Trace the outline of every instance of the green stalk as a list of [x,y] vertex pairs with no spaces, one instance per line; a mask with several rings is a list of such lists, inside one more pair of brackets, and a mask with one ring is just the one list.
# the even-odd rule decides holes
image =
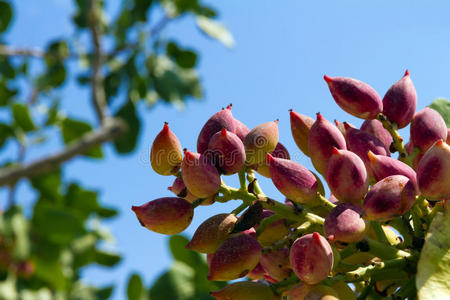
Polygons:
[[384,115],[380,113],[380,114],[377,115],[377,119],[381,122],[383,126],[391,135],[393,139],[393,144],[395,148],[399,153],[399,160],[411,166],[411,161],[410,161],[403,143],[403,139],[399,134],[397,130],[397,126],[393,123],[390,122]]
[[250,204],[246,201],[243,201],[243,203],[231,212],[231,214],[236,215],[237,215],[247,208],[249,205]]
[[388,244],[390,244],[382,227],[380,223],[376,221],[371,221],[370,224],[375,233],[378,240],[379,241]]
[[409,257],[412,255],[405,251],[401,250],[389,245],[369,238],[365,238],[364,240],[356,244],[356,246],[360,251],[364,252],[368,252],[379,258],[383,259],[387,259],[402,258]]
[[310,206],[313,207],[319,206],[325,208],[329,213],[335,206],[335,205],[329,201],[322,195],[318,192],[314,201]]
[[246,177],[245,174],[245,166],[240,172],[239,170],[238,177],[239,175],[240,189],[243,191],[247,191]]
[[257,235],[259,236],[269,225],[282,219],[283,218],[279,215],[275,214],[273,215],[263,219],[258,226],[256,230]]
[[378,273],[382,273],[389,269],[391,273],[397,272],[401,272],[408,264],[408,258],[395,258],[384,262],[374,263],[368,266],[360,267],[355,270],[347,272],[344,274],[340,274],[328,279],[325,281],[327,285],[331,285],[336,282],[342,280],[346,282],[363,281],[370,279],[372,276],[376,276]]
[[297,238],[301,236],[306,232],[310,231],[312,226],[314,226],[315,225],[308,221],[301,225],[296,228],[288,235],[279,240],[270,246],[263,249],[263,254],[267,252],[268,252],[280,249],[286,246],[290,246]]

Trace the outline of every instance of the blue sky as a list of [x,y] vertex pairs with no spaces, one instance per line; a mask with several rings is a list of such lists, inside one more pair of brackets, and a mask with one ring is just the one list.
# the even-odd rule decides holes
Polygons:
[[[381,95],[409,69],[418,94],[418,109],[422,109],[437,97],[450,97],[450,24],[448,17],[450,1],[286,1],[229,0],[206,2],[217,7],[220,14],[219,20],[227,25],[236,40],[236,46],[230,50],[215,41],[206,38],[195,27],[194,19],[190,17],[171,23],[163,33],[166,37],[174,37],[183,45],[196,48],[200,53],[199,69],[205,93],[203,101],[189,101],[184,111],[162,104],[149,109],[143,106],[140,113],[144,122],[137,150],[131,155],[118,157],[110,146],[104,147],[106,159],[100,162],[79,157],[66,165],[64,176],[69,179],[75,179],[90,188],[99,188],[102,202],[120,209],[120,217],[106,223],[118,241],[112,247],[125,255],[123,262],[111,272],[97,266],[84,271],[84,280],[95,283],[118,283],[120,288],[115,292],[114,299],[123,299],[127,274],[137,270],[148,284],[172,263],[167,248],[167,238],[142,228],[131,211],[131,205],[139,205],[156,198],[170,195],[167,188],[174,179],[156,175],[149,165],[149,148],[153,139],[161,129],[164,121],[168,121],[172,130],[179,138],[184,148],[195,149],[197,134],[206,120],[223,106],[233,102],[233,114],[251,128],[261,123],[279,118],[280,139],[297,161],[309,168],[313,165],[296,147],[290,133],[288,108],[313,117],[319,111],[329,120],[348,121],[359,126],[362,121],[347,115],[334,102],[323,79],[323,75],[353,77],[369,83]],[[49,1],[15,1],[16,18],[6,40],[13,45],[42,47],[50,39],[73,34],[70,18],[73,11],[72,0],[53,0]],[[85,114],[90,105],[88,89],[79,90],[72,80],[61,94],[64,109],[73,116],[94,120],[94,115]],[[231,211],[238,204],[230,203],[196,209],[193,224],[185,231],[190,236],[201,222],[212,214]],[[27,162],[57,148],[59,143],[52,143],[27,155]],[[33,198],[25,183],[20,183],[19,203],[29,205]],[[264,191],[275,198],[283,199],[268,180],[261,179]],[[116,11],[118,1],[107,1],[110,12]],[[235,178],[225,177],[227,184],[236,184]],[[0,190],[0,198],[6,198],[5,190]],[[409,132],[402,130],[405,137]]]

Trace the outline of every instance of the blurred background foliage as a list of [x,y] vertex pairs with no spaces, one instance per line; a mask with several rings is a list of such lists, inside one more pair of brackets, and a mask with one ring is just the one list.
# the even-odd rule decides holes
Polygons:
[[[9,45],[4,36],[17,14],[13,1],[0,0],[0,152],[17,150],[16,159],[0,162],[0,188],[10,190],[0,212],[0,299],[41,299],[109,299],[115,286],[93,286],[81,281],[81,271],[94,263],[111,269],[121,261],[120,253],[109,252],[107,245],[113,238],[101,222],[117,215],[118,210],[100,204],[98,191],[84,187],[75,181],[66,181],[63,175],[65,163],[79,154],[97,160],[103,159],[102,144],[112,142],[118,155],[130,153],[135,149],[140,131],[143,112],[138,111],[137,104],[144,101],[150,108],[159,102],[180,106],[187,100],[202,97],[202,87],[196,69],[198,53],[195,49],[182,47],[177,41],[160,37],[159,33],[171,22],[186,15],[194,16],[199,30],[229,47],[233,46],[233,37],[224,26],[215,20],[218,12],[196,0],[122,0],[120,12],[115,16],[106,16],[105,11],[106,0],[74,0],[73,35],[49,41],[45,49],[27,49]],[[128,299],[210,299],[208,292],[224,285],[206,281],[207,267],[204,257],[183,249],[188,240],[181,235],[170,238],[170,249],[175,260],[173,266],[150,287],[145,286],[138,274],[132,274],[129,278],[127,293]],[[79,88],[91,89],[91,107],[97,118],[93,123],[59,110],[67,81],[76,80]],[[16,185],[21,180],[28,180],[37,195],[30,215],[24,214],[25,208],[19,207],[16,197]],[[35,161],[25,163],[25,157],[33,147],[51,142],[56,139],[61,145],[59,150]],[[149,15],[160,15],[160,20],[149,22]],[[76,62],[80,65],[74,68],[72,62]]]

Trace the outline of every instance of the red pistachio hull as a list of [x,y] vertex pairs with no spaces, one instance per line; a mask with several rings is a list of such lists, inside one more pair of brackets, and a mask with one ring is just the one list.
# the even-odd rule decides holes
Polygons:
[[193,209],[190,203],[182,198],[170,197],[166,197],[153,200],[141,206],[132,206],[132,209],[135,213],[141,225],[152,231],[163,234],[171,235],[179,233],[188,227],[192,220],[193,216]]
[[352,78],[342,77],[330,77],[325,74],[324,78],[336,103],[345,111],[350,114],[359,118],[366,119],[374,119],[376,115],[382,112],[383,108],[382,100],[376,91],[369,85],[361,81]]
[[406,127],[411,121],[414,115],[416,109],[417,103],[417,97],[415,88],[411,80],[408,70],[407,70],[402,78],[388,89],[383,99],[383,113],[387,118],[391,122],[397,124],[398,129]]

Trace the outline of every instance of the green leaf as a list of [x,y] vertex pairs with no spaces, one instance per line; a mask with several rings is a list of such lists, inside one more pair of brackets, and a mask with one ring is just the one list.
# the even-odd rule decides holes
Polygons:
[[9,137],[13,136],[13,132],[12,128],[8,125],[6,124],[0,123],[0,148],[1,148]]
[[113,143],[117,152],[122,154],[129,153],[134,150],[137,144],[140,128],[140,123],[134,103],[130,99],[118,111],[115,116],[124,120],[128,127],[128,131]]
[[51,290],[47,288],[43,287],[38,290],[30,289],[21,289],[20,291],[20,295],[19,299],[24,300],[52,300],[53,298]]
[[36,128],[32,120],[31,115],[27,106],[21,103],[15,103],[12,105],[12,109],[13,117],[15,122],[15,126],[19,127],[26,132],[31,131],[36,129]]
[[68,45],[66,41],[60,40],[56,40],[52,42],[47,46],[47,50],[45,59],[48,66],[53,66],[61,63],[61,59],[69,56],[70,54]]
[[[85,122],[67,118],[62,121],[62,133],[63,139],[65,144],[68,144],[80,138],[88,132],[92,131],[91,125]],[[95,158],[102,158],[103,156],[102,150],[100,146],[96,146],[86,151],[84,155]]]
[[59,101],[54,101],[47,113],[47,118],[45,124],[45,126],[50,126],[56,124],[58,121],[59,105]]
[[51,201],[55,203],[61,199],[61,171],[58,169],[31,178],[31,183],[34,188],[39,192],[41,198],[44,198]]
[[33,228],[40,236],[54,243],[62,245],[69,245],[74,238],[85,233],[86,230],[83,225],[82,219],[73,212],[65,208],[57,208],[53,205],[49,203],[39,201],[35,204],[33,219]]
[[194,299],[212,299],[209,295],[209,291],[213,290],[217,290],[223,287],[227,283],[221,282],[207,281],[207,276],[209,269],[207,265],[206,261],[202,255],[196,252],[186,249],[185,247],[189,240],[185,237],[181,235],[175,235],[170,237],[169,242],[170,249],[173,256],[176,261],[183,263],[189,266],[194,270],[193,282],[195,290],[195,295]]
[[205,261],[199,253],[189,250],[185,248],[189,241],[187,238],[181,235],[174,235],[169,238],[169,247],[174,259],[177,261],[182,262],[191,267],[195,269],[199,269],[202,268],[207,270],[207,267]]
[[141,278],[138,274],[134,273],[129,277],[129,278],[127,286],[127,292],[128,300],[141,300],[143,296],[144,292],[144,288],[143,283]]
[[17,209],[11,217],[11,220],[10,220],[15,239],[15,246],[14,257],[19,260],[23,260],[27,258],[29,254],[30,250],[30,242],[28,236],[29,233],[28,228],[29,230],[28,222],[25,218],[20,209]]
[[419,300],[423,300],[450,299],[450,293],[450,214],[448,213],[437,213],[432,222],[425,239],[425,243],[421,253],[417,268],[416,283]]
[[89,1],[90,0],[76,0],[75,2],[77,6],[77,10],[73,18],[74,23],[80,28],[86,28],[88,25],[89,2]]
[[45,282],[54,289],[61,290],[65,290],[67,283],[67,281],[62,270],[62,265],[58,257],[54,257],[50,259],[45,259],[40,257],[36,257],[33,261],[35,267],[35,271],[34,276],[39,279],[43,280]]
[[183,69],[176,66],[168,57],[164,56],[154,57],[156,56],[150,56],[147,61],[147,67],[154,82],[155,89],[159,95],[164,101],[168,102],[181,103],[184,98],[190,96],[201,98],[202,92],[200,85],[199,80],[195,71],[191,69]]
[[99,250],[96,250],[95,253],[95,262],[103,266],[110,267],[114,266],[121,261],[121,256],[116,254],[103,251]]
[[154,1],[150,0],[134,0],[134,5],[131,11],[132,15],[133,15],[133,19],[138,21],[145,22],[147,21],[147,16],[148,10]]
[[184,50],[179,47],[173,42],[169,42],[166,49],[167,53],[168,56],[174,59],[178,66],[182,67],[183,68],[193,68],[196,64],[197,58],[197,54],[194,52],[190,50]]
[[199,15],[197,18],[197,25],[204,33],[212,38],[216,39],[229,48],[233,47],[235,43],[234,39],[232,35],[224,25],[217,22],[212,19]]
[[195,270],[183,263],[179,262],[175,262],[172,266],[168,271],[158,278],[154,284],[150,289],[149,294],[151,300],[181,300],[190,299],[194,296],[195,292],[193,281]]
[[4,106],[8,104],[10,102],[11,98],[15,96],[18,92],[16,89],[11,89],[7,86],[5,82],[0,82],[0,106]]
[[118,210],[117,210],[113,208],[104,207],[100,206],[101,207],[97,208],[96,212],[99,217],[106,218],[110,218],[114,217],[118,215]]
[[13,12],[11,6],[8,2],[4,1],[0,1],[0,33],[4,32],[6,30],[12,19]]
[[450,127],[450,101],[446,99],[439,98],[439,99],[434,100],[432,104],[429,105],[430,108],[434,109],[440,113],[446,123],[446,125],[449,129]]
[[9,57],[0,57],[0,74],[10,79],[15,78],[16,74],[16,72],[13,66]]
[[16,285],[16,279],[12,272],[11,271],[8,275],[7,279],[4,281],[0,282],[0,299],[5,300],[17,300],[18,298],[17,290]]

